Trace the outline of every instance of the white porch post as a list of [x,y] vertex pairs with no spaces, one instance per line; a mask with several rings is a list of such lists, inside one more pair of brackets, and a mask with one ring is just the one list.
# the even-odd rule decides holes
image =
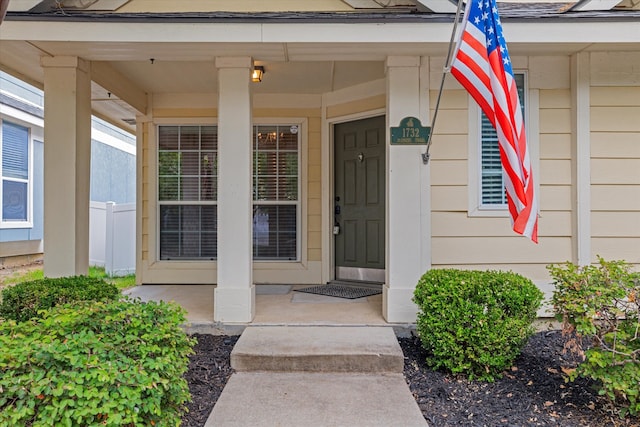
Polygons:
[[573,172],[572,181],[573,216],[574,256],[573,262],[581,266],[589,265],[591,261],[591,150],[590,127],[590,55],[587,51],[571,55],[572,121],[572,168]]
[[429,125],[428,108],[428,60],[421,68],[421,57],[387,57],[387,203],[386,222],[387,226],[386,281],[383,291],[383,316],[390,323],[412,323],[416,322],[417,306],[411,301],[417,281],[430,265],[430,187],[428,166],[424,165],[421,155],[424,151],[425,146],[390,145],[390,126],[399,126],[401,119],[410,116],[419,118],[424,126]]
[[217,285],[215,292],[214,320],[228,323],[243,323],[252,321],[255,313],[255,289],[252,278],[252,110],[250,73],[252,66],[252,59],[248,57],[221,57],[216,59],[219,84],[218,119],[218,230]]
[[89,261],[89,208],[90,186],[91,130],[91,83],[89,62],[76,57],[42,57],[41,64],[44,69],[44,84],[45,98],[44,121],[44,274],[48,277],[56,277],[87,274]]

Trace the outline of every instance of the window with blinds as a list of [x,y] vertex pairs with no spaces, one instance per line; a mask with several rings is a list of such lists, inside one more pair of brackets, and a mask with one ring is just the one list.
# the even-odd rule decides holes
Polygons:
[[[491,208],[502,207],[506,207],[507,202],[504,184],[497,133],[489,120],[485,114],[481,111],[481,206],[490,206]],[[515,74],[515,79],[521,103],[523,117],[526,117],[524,107],[526,105],[524,85],[524,74]]]
[[1,133],[2,159],[1,177],[2,205],[1,217],[3,222],[12,224],[29,221],[29,206],[30,202],[29,179],[29,128],[8,122],[2,121]]
[[158,126],[158,184],[160,260],[212,260],[217,258],[217,126]]
[[298,259],[299,175],[299,130],[297,125],[254,125],[253,140],[253,256],[255,260],[281,260],[294,261]]

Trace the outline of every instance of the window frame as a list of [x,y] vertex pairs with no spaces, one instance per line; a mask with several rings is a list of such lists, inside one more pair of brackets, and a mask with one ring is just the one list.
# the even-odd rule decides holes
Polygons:
[[[468,99],[468,181],[467,185],[468,191],[468,217],[509,217],[508,204],[483,204],[482,196],[482,110],[469,94]],[[528,72],[524,70],[514,70],[514,74],[521,74],[524,78],[524,91],[525,95],[523,116],[525,123],[525,128],[532,168],[534,173],[536,192],[539,194],[539,147],[539,89],[532,89],[529,85]]]
[[[155,193],[153,197],[155,208],[155,255],[157,261],[165,263],[200,262],[217,262],[217,252],[215,257],[178,257],[171,259],[163,259],[161,255],[161,206],[216,206],[216,224],[217,222],[217,204],[218,206],[217,193],[215,200],[160,200],[160,159],[160,127],[215,127],[217,132],[218,122],[211,123],[197,122],[184,120],[177,122],[158,122],[154,124],[154,132],[153,136],[154,150],[154,187]],[[218,172],[216,172],[216,188],[217,184]],[[220,147],[216,147],[216,154]]]
[[[252,170],[252,211],[258,206],[296,206],[296,255],[294,259],[272,258],[253,258],[253,263],[300,263],[302,260],[302,231],[303,191],[303,175],[302,171],[303,161],[304,129],[305,131],[304,123],[300,120],[274,119],[276,120],[261,120],[252,122],[252,135],[256,127],[265,126],[263,127],[282,126],[286,127],[297,126],[298,130],[297,147],[297,198],[295,201],[275,200],[255,200],[254,178],[256,176]],[[252,166],[255,158],[255,139],[252,137]],[[255,241],[254,230],[252,230],[252,253],[254,252],[253,243]]]
[[[7,119],[4,115],[0,117],[0,200],[3,200],[3,190],[5,180],[16,182],[26,182],[27,186],[27,210],[26,214],[27,218],[25,221],[8,221],[4,220],[4,204],[0,202],[0,229],[25,229],[34,227],[33,214],[33,175],[34,139],[42,140],[41,132],[34,132],[34,125],[12,117]],[[17,126],[27,129],[27,143],[28,157],[27,161],[28,167],[27,179],[22,179],[10,177],[5,177],[2,166],[3,138],[3,127],[5,122]],[[33,134],[38,133],[38,135]]]
[[[163,126],[219,126],[217,119],[212,117],[210,122],[192,118],[181,118],[179,119],[156,119],[149,122],[149,154],[153,160],[149,166],[150,189],[148,196],[150,207],[155,212],[150,218],[148,254],[153,257],[149,260],[151,268],[154,264],[163,265],[202,265],[211,264],[216,265],[217,257],[213,259],[202,258],[198,259],[160,259],[160,207],[162,203],[159,199],[159,128]],[[306,222],[307,208],[307,193],[306,188],[308,184],[307,175],[307,118],[293,117],[280,117],[278,118],[260,118],[252,122],[252,134],[255,126],[298,126],[298,196],[296,214],[296,259],[253,259],[254,268],[264,268],[269,269],[279,265],[286,269],[295,268],[294,265],[307,265],[307,251],[302,249],[307,246],[307,226]],[[252,166],[253,164],[253,139],[252,142]],[[218,205],[217,197],[213,204]],[[253,170],[252,172],[252,186],[253,184]]]

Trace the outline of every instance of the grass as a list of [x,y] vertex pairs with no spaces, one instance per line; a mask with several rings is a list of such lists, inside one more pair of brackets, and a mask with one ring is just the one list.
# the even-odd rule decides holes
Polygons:
[[[117,277],[112,277],[108,276],[103,267],[90,266],[88,274],[91,277],[102,278],[115,285],[118,289],[123,290],[135,286],[136,284],[135,274]],[[17,272],[5,278],[2,284],[13,284],[40,279],[44,278],[43,269],[39,268],[23,272]]]

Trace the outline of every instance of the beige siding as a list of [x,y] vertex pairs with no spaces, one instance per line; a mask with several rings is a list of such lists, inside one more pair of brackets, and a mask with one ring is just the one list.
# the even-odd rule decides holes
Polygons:
[[640,184],[634,185],[594,185],[591,189],[592,211],[640,211]]
[[540,196],[540,206],[542,206],[543,212],[550,211],[572,211],[571,201],[572,201],[571,185],[547,185],[541,187]]
[[[596,83],[591,89],[591,205],[592,261],[596,261],[596,256],[601,256],[607,259],[622,259],[640,266],[640,82],[628,73],[640,65],[640,55],[632,55],[624,58],[610,54],[593,54],[592,59],[592,80]],[[604,60],[615,58],[623,61],[609,64],[605,67]]]
[[431,198],[432,212],[467,212],[468,208],[467,187],[466,185],[462,186],[432,186],[431,191]]
[[600,159],[607,158],[611,159],[616,158],[624,159],[627,158],[640,158],[640,136],[638,132],[623,132],[613,131],[611,132],[594,132],[591,136],[591,153],[592,157]]
[[592,165],[592,172],[591,181],[592,185],[606,184],[637,185],[640,181],[640,158],[611,159],[609,158],[592,158],[591,167]]
[[[538,115],[539,129],[532,139],[539,141],[540,160],[538,173],[541,213],[539,224],[540,243],[536,245],[513,232],[507,212],[487,214],[482,211],[474,211],[468,196],[468,185],[475,185],[477,178],[468,176],[468,133],[475,131],[468,128],[468,97],[464,91],[446,90],[442,98],[448,100],[440,110],[432,149],[431,177],[432,183],[432,262],[435,267],[453,267],[513,270],[543,282],[548,279],[546,264],[566,261],[572,257],[572,216],[571,191],[572,177],[571,154],[571,100],[569,64],[569,57],[519,57],[519,67],[528,71],[529,89],[538,90],[539,111],[530,111]],[[432,91],[432,100],[438,95]]]
[[552,133],[540,134],[540,156],[541,160],[566,160],[571,158],[571,135],[567,133],[554,134]]
[[[640,237],[640,210],[636,211],[614,211],[592,212],[592,237]],[[637,250],[640,251],[640,245]]]
[[447,135],[439,134],[433,137],[432,143],[432,147],[430,148],[431,160],[435,161],[442,160],[466,160],[468,155],[467,140],[466,136],[451,134],[453,135]]
[[[454,237],[477,236],[490,237],[494,236],[505,237],[510,237],[514,236],[508,217],[506,215],[502,217],[478,217],[468,218],[466,212],[432,212],[432,219],[433,237]],[[539,219],[539,228],[545,231],[545,236],[566,237],[571,237],[571,217],[570,212],[545,212],[543,216]]]
[[348,102],[341,104],[329,106],[327,107],[326,112],[327,118],[333,118],[371,111],[378,109],[384,108],[386,104],[386,95],[379,95],[355,101]]
[[546,237],[537,245],[532,244],[528,239],[516,236],[512,234],[508,237],[433,237],[433,263],[437,265],[443,264],[469,264],[484,265],[490,269],[495,264],[551,263],[561,262],[571,258],[571,239],[567,237]]
[[607,260],[623,260],[634,265],[636,270],[640,270],[640,261],[639,257],[640,247],[640,238],[636,237],[627,237],[613,238],[609,237],[605,238],[594,237],[592,240],[592,249],[591,254],[593,263],[597,261],[597,255]]
[[613,52],[594,52],[590,54],[591,70],[591,83],[593,87],[615,87],[636,88],[640,87],[640,73],[638,73],[638,64],[640,64],[640,52],[611,51]]
[[148,238],[150,233],[149,226],[149,187],[150,183],[149,170],[149,137],[149,123],[143,123],[142,148],[142,210],[142,219],[143,225],[141,233],[142,235],[142,260],[149,260],[149,255]]

